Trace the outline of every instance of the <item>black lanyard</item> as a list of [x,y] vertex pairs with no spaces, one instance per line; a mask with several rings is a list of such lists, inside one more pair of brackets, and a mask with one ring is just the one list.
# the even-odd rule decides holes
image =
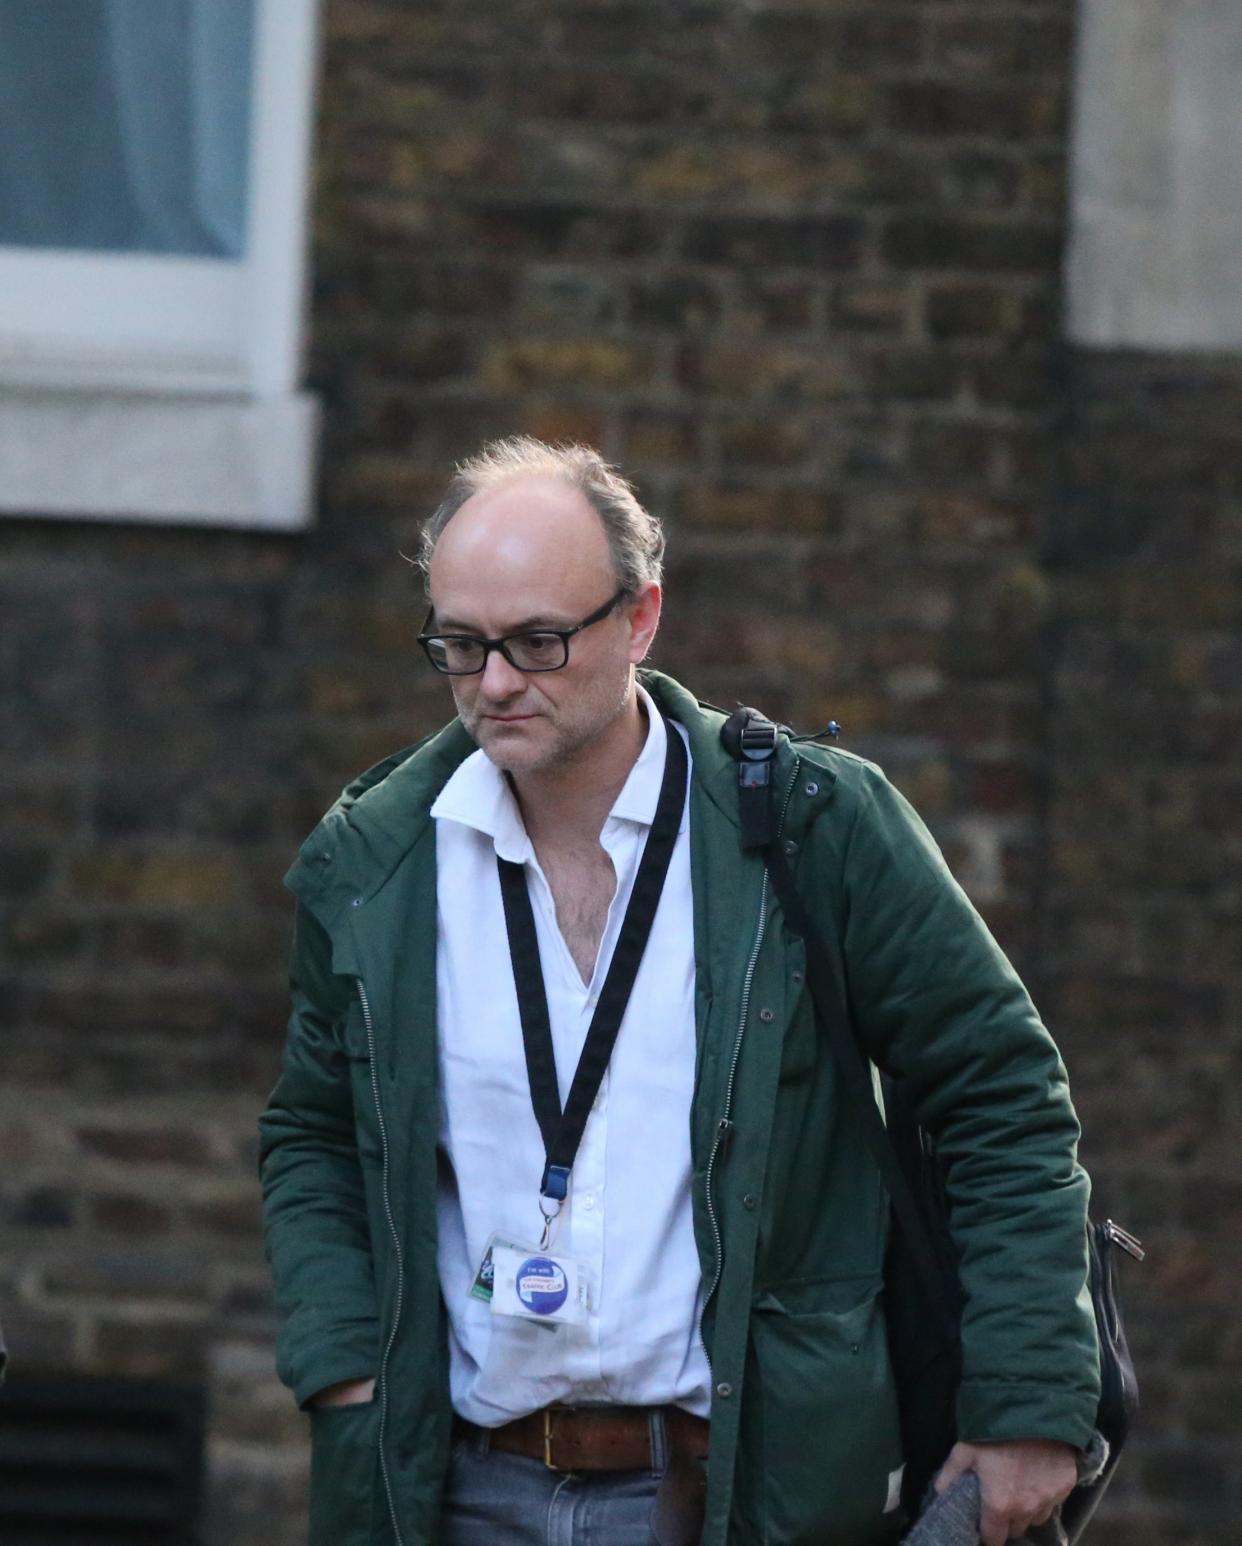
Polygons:
[[523,865],[497,858],[533,1108],[545,1146],[546,1161],[540,1188],[542,1196],[559,1204],[567,1195],[569,1175],[590,1113],[612,1052],[652,927],[678,833],[686,795],[688,759],[679,731],[665,718],[667,746],[661,790],[620,933],[575,1072],[565,1108],[561,1111],[548,1007],[535,924]]

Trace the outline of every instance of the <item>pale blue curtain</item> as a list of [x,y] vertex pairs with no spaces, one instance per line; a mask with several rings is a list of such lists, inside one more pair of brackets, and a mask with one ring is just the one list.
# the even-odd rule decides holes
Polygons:
[[0,244],[238,258],[244,255],[254,0],[0,0]]

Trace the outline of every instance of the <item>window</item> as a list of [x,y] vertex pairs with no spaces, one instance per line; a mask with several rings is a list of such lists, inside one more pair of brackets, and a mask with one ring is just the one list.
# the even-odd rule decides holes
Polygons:
[[13,512],[295,526],[309,518],[315,403],[298,391],[304,284],[305,214],[315,51],[316,0],[67,0],[0,0],[0,508]]

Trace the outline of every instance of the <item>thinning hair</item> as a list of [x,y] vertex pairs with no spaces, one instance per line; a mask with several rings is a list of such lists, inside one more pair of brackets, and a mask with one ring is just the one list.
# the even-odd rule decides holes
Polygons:
[[451,519],[472,495],[494,488],[518,475],[536,475],[555,478],[580,491],[601,519],[610,550],[617,586],[631,594],[649,583],[662,581],[665,540],[661,523],[641,505],[631,484],[591,446],[575,443],[548,444],[528,435],[515,435],[486,443],[477,453],[458,464],[441,503],[424,523],[416,562],[427,584],[431,560],[439,539]]

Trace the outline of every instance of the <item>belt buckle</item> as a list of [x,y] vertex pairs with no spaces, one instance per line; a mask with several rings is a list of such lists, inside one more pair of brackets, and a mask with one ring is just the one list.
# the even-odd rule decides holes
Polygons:
[[550,1406],[543,1409],[543,1433],[544,1463],[546,1468],[552,1471],[560,1473],[565,1469],[555,1465],[552,1456],[552,1414],[553,1410]]

